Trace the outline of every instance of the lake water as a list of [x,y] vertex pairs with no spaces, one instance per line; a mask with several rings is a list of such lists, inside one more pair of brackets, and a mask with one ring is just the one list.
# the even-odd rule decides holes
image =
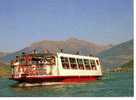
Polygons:
[[123,96],[127,97],[129,96],[133,96],[133,76],[132,72],[111,72],[113,73],[108,73],[103,76],[101,80],[93,81],[95,82],[90,82],[85,84],[81,84],[61,85],[50,85],[46,86],[28,87],[24,87],[12,86],[17,82],[10,80],[9,80],[5,78],[0,78],[0,97],[14,97],[12,96],[21,97],[42,97],[118,97]]

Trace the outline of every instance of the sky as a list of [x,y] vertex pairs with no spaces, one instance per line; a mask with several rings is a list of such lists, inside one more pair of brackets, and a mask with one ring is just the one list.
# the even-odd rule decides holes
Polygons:
[[116,44],[129,40],[133,38],[133,1],[131,0],[0,0],[0,51],[12,52],[15,51],[22,49],[27,46],[34,42],[42,40],[65,40],[71,37],[75,37],[76,38],[81,39],[100,44]]

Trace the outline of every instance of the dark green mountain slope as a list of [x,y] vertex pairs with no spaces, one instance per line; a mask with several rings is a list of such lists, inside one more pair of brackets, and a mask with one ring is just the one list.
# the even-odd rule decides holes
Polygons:
[[118,45],[114,46],[113,47],[109,49],[104,51],[104,52],[99,53],[97,56],[99,56],[101,59],[103,63],[103,66],[110,69],[110,68],[114,67],[119,66],[126,63],[132,59],[133,59],[133,40],[129,40],[129,41],[122,43]]
[[118,67],[114,67],[112,70],[112,71],[117,72],[126,71],[124,72],[128,71],[126,72],[131,71],[133,71],[133,60],[130,60],[130,61]]

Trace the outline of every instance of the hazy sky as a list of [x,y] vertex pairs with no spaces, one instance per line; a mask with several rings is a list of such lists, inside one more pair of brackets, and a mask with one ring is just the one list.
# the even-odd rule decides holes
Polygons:
[[18,50],[30,45],[33,42],[46,39],[53,40],[64,40],[70,37],[74,37],[102,44],[117,44],[128,40],[133,38],[132,26],[133,22],[133,15],[132,11],[133,7],[132,0],[0,0],[0,51],[13,51]]

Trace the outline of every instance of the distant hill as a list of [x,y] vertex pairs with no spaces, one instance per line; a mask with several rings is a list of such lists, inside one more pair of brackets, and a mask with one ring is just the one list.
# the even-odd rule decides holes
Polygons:
[[74,38],[70,38],[64,41],[57,41],[45,40],[37,42],[36,42],[30,45],[30,46],[23,49],[19,51],[12,53],[1,58],[1,60],[6,61],[4,62],[8,62],[12,59],[16,57],[15,56],[22,53],[23,52],[30,52],[34,50],[35,49],[42,52],[42,51],[47,49],[51,52],[53,53],[56,52],[57,48],[64,49],[64,52],[69,53],[76,53],[78,51],[81,53],[79,54],[87,55],[91,54],[95,55],[100,52],[109,48],[111,48],[111,45],[101,45],[94,43],[83,40],[81,40]]
[[7,64],[1,61],[0,62],[0,66],[6,66]]
[[5,56],[10,53],[4,52],[0,52],[0,58]]
[[104,67],[109,68],[109,69],[113,67],[120,66],[123,64],[127,63],[129,60],[133,59],[133,40],[129,40],[129,41],[122,43],[118,45],[114,46],[113,47],[102,52],[97,55],[98,56],[102,59],[103,65]]
[[133,60],[130,60],[130,61],[120,66],[116,67],[113,68],[112,71],[117,72],[126,71],[124,72],[128,71],[126,72],[131,71],[133,71]]
[[5,62],[0,61],[0,77],[8,77],[10,73],[10,69],[11,70],[9,65],[4,63]]

